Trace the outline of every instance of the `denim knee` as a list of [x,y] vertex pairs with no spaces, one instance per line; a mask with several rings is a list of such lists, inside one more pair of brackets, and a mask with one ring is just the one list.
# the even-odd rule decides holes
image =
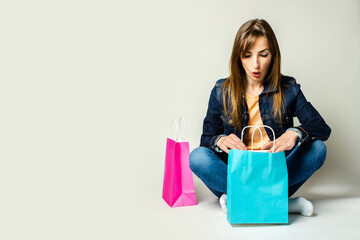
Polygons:
[[326,158],[327,148],[324,142],[320,140],[317,140],[312,143],[312,148],[314,149],[315,155],[315,159],[317,159],[318,168],[320,168],[324,163]]
[[207,167],[207,165],[206,167],[208,161],[207,160],[209,155],[209,151],[211,151],[211,150],[205,147],[197,147],[190,153],[189,160],[190,168],[195,174],[199,172],[200,169],[203,169]]

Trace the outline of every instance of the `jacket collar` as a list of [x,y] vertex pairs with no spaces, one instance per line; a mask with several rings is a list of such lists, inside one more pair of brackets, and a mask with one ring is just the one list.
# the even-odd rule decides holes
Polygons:
[[278,92],[278,88],[276,86],[275,89],[271,89],[270,86],[270,81],[266,81],[264,84],[264,88],[261,94],[259,95],[270,93]]

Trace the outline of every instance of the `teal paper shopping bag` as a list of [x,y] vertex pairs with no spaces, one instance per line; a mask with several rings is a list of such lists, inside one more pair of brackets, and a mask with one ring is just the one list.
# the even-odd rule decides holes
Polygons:
[[[231,224],[280,223],[288,223],[288,180],[286,160],[284,152],[275,153],[262,151],[229,150],[228,161],[227,196],[227,219]],[[264,125],[256,127],[259,131],[261,127],[269,127]],[[241,138],[243,140],[243,132]]]

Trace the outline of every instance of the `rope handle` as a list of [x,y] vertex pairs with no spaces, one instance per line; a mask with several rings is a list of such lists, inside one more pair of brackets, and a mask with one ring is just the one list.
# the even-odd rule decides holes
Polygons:
[[[182,117],[178,118],[180,119],[174,118],[172,120],[170,132],[170,135],[172,139],[176,140],[178,142],[186,142],[186,138],[187,134],[186,135],[185,119]],[[175,136],[174,134],[175,131]]]
[[274,139],[273,142],[273,148],[272,152],[274,152],[275,140],[275,134],[272,128],[266,125],[262,125],[258,126],[247,126],[243,128],[241,135],[241,141],[243,142],[244,129],[245,130],[247,128],[255,127],[255,129],[252,134],[252,152],[253,150],[253,139],[255,131],[258,129],[260,133],[261,137],[261,147],[263,144],[263,136],[261,131],[260,128],[263,127],[265,128],[266,127],[270,129],[272,131]]

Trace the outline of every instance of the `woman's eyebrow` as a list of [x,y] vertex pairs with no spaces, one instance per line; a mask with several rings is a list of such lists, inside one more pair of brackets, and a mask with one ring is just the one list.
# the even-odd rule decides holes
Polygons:
[[[268,50],[270,49],[266,48],[258,52],[260,53],[266,51],[264,50]],[[252,52],[250,51],[246,51],[250,53]]]

